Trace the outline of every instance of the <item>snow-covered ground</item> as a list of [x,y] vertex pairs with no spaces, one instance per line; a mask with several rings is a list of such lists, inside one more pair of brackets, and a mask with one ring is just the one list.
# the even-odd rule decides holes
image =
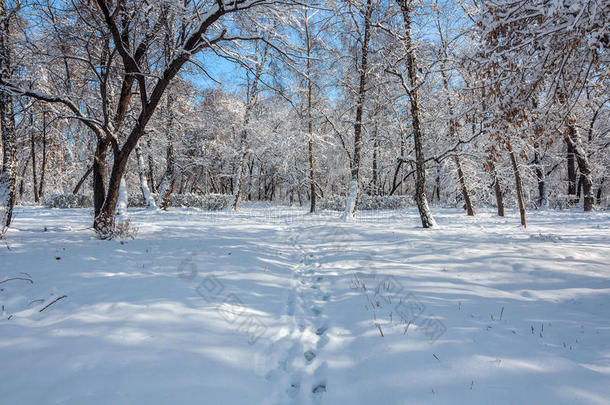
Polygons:
[[441,403],[472,404],[608,404],[610,397],[610,213],[530,212],[528,229],[520,229],[515,211],[500,220],[490,210],[470,219],[458,210],[434,209],[439,229],[422,230],[415,210],[359,213],[353,222],[341,222],[338,213],[307,215],[300,209],[256,206],[243,208],[239,213],[174,210],[168,212],[130,211],[131,220],[140,227],[135,241],[98,241],[90,229],[91,218],[88,210],[53,210],[19,206],[13,228],[0,243],[0,404],[288,404],[292,403],[357,404]]

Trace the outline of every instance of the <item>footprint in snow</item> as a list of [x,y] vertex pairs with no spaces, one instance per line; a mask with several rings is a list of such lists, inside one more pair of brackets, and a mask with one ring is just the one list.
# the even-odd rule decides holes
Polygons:
[[316,356],[315,352],[311,351],[313,350],[309,350],[304,353],[304,356],[308,363],[310,363]]

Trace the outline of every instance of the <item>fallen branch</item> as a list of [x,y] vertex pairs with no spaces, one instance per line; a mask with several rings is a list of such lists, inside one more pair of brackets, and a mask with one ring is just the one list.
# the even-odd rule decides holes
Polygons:
[[39,312],[42,312],[47,308],[56,302],[62,299],[68,297],[65,295],[63,295],[59,297],[55,299],[55,300],[48,304],[46,306],[39,310]]

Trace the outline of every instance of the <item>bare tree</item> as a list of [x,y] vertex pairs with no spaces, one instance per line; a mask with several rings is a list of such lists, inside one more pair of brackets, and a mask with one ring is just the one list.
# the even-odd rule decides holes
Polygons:
[[357,96],[354,126],[354,148],[352,156],[351,169],[351,178],[349,192],[346,202],[346,206],[342,218],[347,219],[352,218],[354,213],[358,196],[360,166],[362,143],[363,117],[367,81],[369,49],[371,34],[371,19],[373,11],[373,5],[372,0],[367,0],[363,18],[363,24],[362,37],[359,36],[358,40],[360,44],[360,62],[358,67],[359,75],[359,84]]
[[411,117],[416,160],[416,191],[415,195],[421,221],[424,228],[432,227],[436,225],[428,204],[426,193],[426,181],[425,158],[423,148],[423,144],[424,136],[420,118],[421,112],[419,97],[419,84],[417,58],[415,46],[412,35],[412,15],[415,4],[415,0],[396,0],[400,8],[402,14],[404,27],[404,43],[406,55],[407,67],[407,75],[408,81],[406,82],[401,78],[403,86],[409,96]]

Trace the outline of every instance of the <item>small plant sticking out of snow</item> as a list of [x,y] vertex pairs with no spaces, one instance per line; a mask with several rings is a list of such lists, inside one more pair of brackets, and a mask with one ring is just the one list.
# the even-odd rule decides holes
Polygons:
[[127,239],[135,239],[137,235],[139,228],[133,224],[129,218],[124,220],[117,220],[114,226],[114,228],[111,232],[108,239],[117,239],[122,242]]

